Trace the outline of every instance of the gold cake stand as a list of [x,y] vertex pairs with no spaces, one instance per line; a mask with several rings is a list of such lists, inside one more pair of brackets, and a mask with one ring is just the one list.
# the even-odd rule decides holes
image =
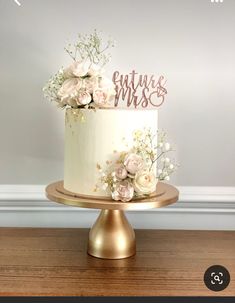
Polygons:
[[115,201],[109,198],[89,196],[81,196],[64,189],[63,185],[63,181],[59,181],[46,186],[46,194],[49,199],[56,202],[71,206],[88,208],[101,209],[101,211],[96,221],[90,230],[88,242],[88,254],[98,258],[111,259],[120,259],[129,257],[135,254],[136,250],[135,234],[133,229],[126,217],[124,213],[125,210],[135,210],[157,208],[163,207],[174,203],[178,200],[179,192],[176,188],[171,185],[160,182],[158,182],[155,193],[148,197],[135,199],[129,202],[125,202]]

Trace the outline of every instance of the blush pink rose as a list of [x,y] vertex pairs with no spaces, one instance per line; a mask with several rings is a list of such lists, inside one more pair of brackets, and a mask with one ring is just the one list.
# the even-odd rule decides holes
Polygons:
[[112,193],[112,198],[117,201],[119,200],[123,202],[127,202],[131,200],[132,199],[134,194],[134,190],[133,186],[129,181],[125,180],[116,184],[116,188],[115,189]]
[[96,105],[101,106],[107,106],[109,101],[109,96],[107,92],[101,89],[98,88],[93,91],[93,101],[94,101]]
[[88,91],[84,90],[80,90],[78,93],[76,98],[78,105],[86,105],[90,103],[92,99],[90,93]]
[[98,78],[99,79],[98,86],[94,89],[93,94],[93,99],[96,105],[97,105],[100,107],[102,107],[109,106],[109,102],[112,100],[116,93],[114,84],[113,83],[111,80],[103,76]]
[[125,179],[127,176],[127,171],[124,166],[125,165],[119,165],[115,168],[114,172],[116,177],[121,180]]
[[74,98],[77,94],[78,91],[81,87],[82,83],[80,79],[76,78],[71,78],[64,81],[61,87],[58,91],[58,96],[61,100]]
[[124,160],[124,165],[126,169],[130,174],[134,175],[140,170],[143,168],[144,162],[141,156],[138,155],[134,153],[130,153],[129,155],[128,153]]
[[89,93],[93,93],[93,91],[97,88],[98,82],[98,78],[93,76],[89,76],[91,77],[85,77],[87,78],[83,79],[83,87],[85,87],[85,88]]

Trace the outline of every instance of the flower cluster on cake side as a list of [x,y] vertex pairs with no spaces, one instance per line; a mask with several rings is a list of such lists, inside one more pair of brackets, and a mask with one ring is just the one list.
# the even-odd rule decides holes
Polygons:
[[108,40],[105,44],[95,30],[91,35],[78,35],[78,41],[73,45],[69,44],[65,49],[73,61],[67,68],[62,68],[53,76],[49,80],[43,89],[46,98],[57,103],[58,108],[70,108],[74,109],[81,108],[92,108],[109,107],[116,93],[114,84],[110,79],[104,76],[104,65],[110,60],[110,53],[107,54],[108,49],[114,46],[113,40]]
[[[100,174],[99,180],[94,190],[95,192],[99,188],[108,191],[114,200],[118,201],[127,202],[136,197],[140,197],[149,196],[156,191],[156,186],[158,181],[166,180],[167,182],[170,178],[170,175],[174,172],[177,166],[173,161],[171,161],[167,154],[173,150],[170,144],[166,140],[166,133],[160,132],[153,134],[150,129],[145,129],[141,130],[136,130],[133,135],[133,146],[126,151],[114,151],[113,160],[107,159],[105,169],[97,162],[97,168]],[[158,170],[156,170],[155,162],[158,162]],[[156,137],[158,143],[154,144]]]

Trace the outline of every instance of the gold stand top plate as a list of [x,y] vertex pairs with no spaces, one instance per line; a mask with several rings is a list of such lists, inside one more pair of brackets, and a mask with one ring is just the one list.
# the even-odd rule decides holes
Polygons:
[[178,200],[179,196],[179,191],[173,186],[162,182],[158,182],[155,193],[149,197],[133,199],[132,201],[128,202],[115,201],[111,199],[105,197],[81,196],[77,194],[70,192],[64,189],[63,185],[63,181],[58,181],[51,184],[46,187],[46,192],[47,198],[53,201],[67,205],[79,207],[100,209],[121,210],[132,210],[158,208],[166,206],[174,203]]

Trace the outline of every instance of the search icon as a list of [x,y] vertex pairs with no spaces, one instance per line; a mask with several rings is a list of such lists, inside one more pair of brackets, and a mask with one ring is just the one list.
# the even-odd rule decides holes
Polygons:
[[220,282],[220,277],[217,275],[215,275],[214,278],[214,280]]
[[215,292],[224,290],[229,285],[230,281],[230,275],[228,271],[224,266],[220,265],[212,265],[205,271],[204,278],[204,282],[207,288]]

